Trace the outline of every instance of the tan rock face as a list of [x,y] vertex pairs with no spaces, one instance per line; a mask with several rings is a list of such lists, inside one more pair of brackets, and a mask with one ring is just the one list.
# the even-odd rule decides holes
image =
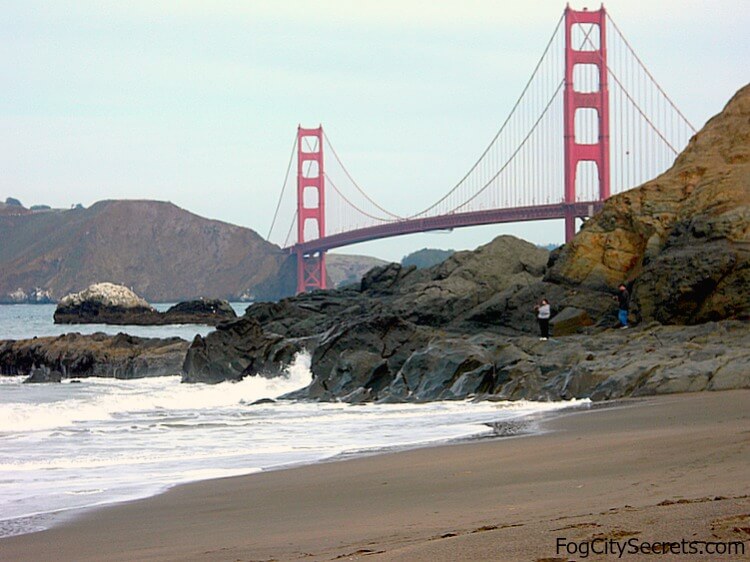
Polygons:
[[750,143],[750,85],[741,88],[722,112],[710,120],[703,129],[693,137],[687,147],[667,172],[640,187],[612,197],[597,216],[593,217],[571,243],[567,245],[547,277],[551,279],[598,289],[613,289],[623,281],[634,281],[634,301],[643,318],[669,322],[688,323],[746,315],[750,297]]

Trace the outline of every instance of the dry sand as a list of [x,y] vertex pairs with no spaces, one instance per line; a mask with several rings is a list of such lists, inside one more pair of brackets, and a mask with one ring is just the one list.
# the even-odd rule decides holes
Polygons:
[[0,540],[0,560],[107,560],[215,560],[230,561],[355,559],[419,561],[490,560],[593,560],[606,558],[555,551],[558,537],[574,541],[597,538],[625,541],[744,540],[746,554],[717,557],[705,555],[655,556],[624,555],[622,560],[750,560],[750,390],[678,395],[623,402],[621,406],[565,415],[545,422],[543,434],[420,449],[180,486],[156,497],[91,511],[54,529]]

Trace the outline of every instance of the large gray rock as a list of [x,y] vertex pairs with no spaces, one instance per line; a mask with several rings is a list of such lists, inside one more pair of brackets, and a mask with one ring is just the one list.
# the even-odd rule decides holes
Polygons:
[[314,378],[308,392],[308,397],[318,399],[330,399],[350,393],[360,387],[368,389],[376,393],[390,384],[398,371],[414,351],[426,345],[432,335],[432,331],[393,316],[376,316],[363,320],[343,323],[323,336],[312,354],[311,368]]
[[566,307],[550,321],[551,331],[554,336],[561,336],[573,334],[578,332],[582,329],[595,324],[586,310],[571,306]]
[[228,380],[236,381],[251,375],[275,376],[283,373],[284,367],[290,363],[303,346],[304,342],[284,339],[280,336],[266,333],[257,321],[251,318],[243,317],[236,320],[220,324],[216,330],[205,337],[197,336],[190,345],[182,366],[182,382],[191,383],[201,382],[213,384]]
[[27,382],[60,382],[63,378],[106,377],[125,379],[179,374],[189,343],[179,338],[140,338],[121,333],[113,337],[100,333],[89,335],[72,333],[56,337],[48,337],[19,340],[0,341],[0,375],[29,375]]
[[436,338],[425,347],[414,351],[402,365],[397,375],[397,381],[394,391],[395,396],[405,397],[415,401],[429,401],[444,398],[461,398],[491,389],[494,379],[494,365],[491,355],[485,348],[468,340]]

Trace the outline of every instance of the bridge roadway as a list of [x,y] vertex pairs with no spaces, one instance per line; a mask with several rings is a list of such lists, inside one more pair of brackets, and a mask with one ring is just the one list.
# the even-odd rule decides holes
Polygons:
[[301,252],[305,255],[368,241],[415,233],[491,224],[557,219],[564,219],[568,213],[580,218],[589,217],[602,208],[604,202],[596,201],[569,204],[559,203],[546,205],[456,213],[432,217],[407,219],[359,229],[323,237],[285,248],[291,253]]

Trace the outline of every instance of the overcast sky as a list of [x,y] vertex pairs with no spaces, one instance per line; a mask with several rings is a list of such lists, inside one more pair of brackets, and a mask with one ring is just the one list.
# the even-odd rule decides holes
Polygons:
[[[0,74],[0,199],[15,196],[25,203],[68,207],[109,198],[165,199],[198,214],[253,228],[266,235],[297,127],[322,124],[355,178],[382,204],[404,214],[427,206],[456,182],[479,155],[507,115],[534,67],[566,4],[560,1],[441,0],[157,1],[20,1],[2,2]],[[697,127],[721,109],[735,91],[750,80],[750,0],[611,0],[604,5],[653,75]],[[340,250],[397,260],[410,251],[425,247],[470,248],[506,232],[541,243],[562,241],[562,226],[530,223],[516,226],[501,225],[373,242]],[[599,4],[574,1],[572,7],[597,9]]]

